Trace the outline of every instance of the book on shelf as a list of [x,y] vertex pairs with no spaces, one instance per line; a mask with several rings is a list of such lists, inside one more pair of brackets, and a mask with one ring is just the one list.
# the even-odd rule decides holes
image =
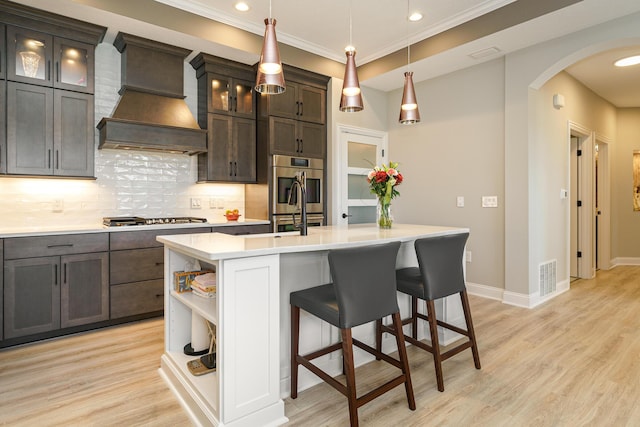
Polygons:
[[197,271],[178,271],[174,272],[174,290],[179,293],[191,291],[191,288],[193,281],[196,277],[210,273],[215,273],[211,270],[201,270]]

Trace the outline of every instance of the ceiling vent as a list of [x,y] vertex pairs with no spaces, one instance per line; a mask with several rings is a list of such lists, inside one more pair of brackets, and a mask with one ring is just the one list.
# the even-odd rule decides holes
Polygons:
[[202,130],[186,104],[183,93],[184,59],[191,51],[119,32],[113,44],[122,55],[120,98],[111,117],[102,119],[97,126],[100,136],[99,148],[135,149],[194,154],[206,152],[206,130]]

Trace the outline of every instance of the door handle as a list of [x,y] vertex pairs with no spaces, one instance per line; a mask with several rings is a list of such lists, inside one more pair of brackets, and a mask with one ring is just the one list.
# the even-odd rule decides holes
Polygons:
[[344,213],[342,213],[342,218],[344,219],[350,217],[354,216],[353,215]]

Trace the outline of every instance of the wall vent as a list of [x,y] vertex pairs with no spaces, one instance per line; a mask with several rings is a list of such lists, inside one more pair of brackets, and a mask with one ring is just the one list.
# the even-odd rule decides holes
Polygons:
[[540,296],[545,296],[552,293],[556,292],[556,267],[557,263],[556,260],[552,260],[539,264],[539,288]]

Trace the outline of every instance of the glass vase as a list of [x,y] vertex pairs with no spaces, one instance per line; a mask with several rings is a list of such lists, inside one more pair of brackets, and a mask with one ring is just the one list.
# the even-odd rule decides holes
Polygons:
[[379,228],[384,229],[391,229],[393,221],[393,217],[391,211],[391,203],[386,203],[379,198],[377,208],[377,221]]

